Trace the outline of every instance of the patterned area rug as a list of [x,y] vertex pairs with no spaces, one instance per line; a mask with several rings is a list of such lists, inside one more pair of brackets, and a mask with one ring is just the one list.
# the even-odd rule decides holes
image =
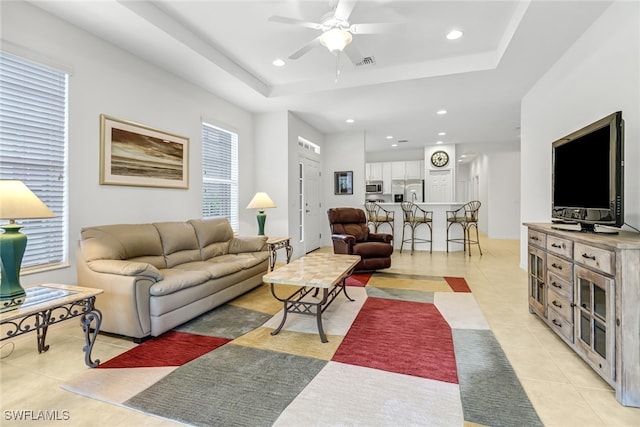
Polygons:
[[[182,326],[142,344],[63,385],[66,390],[186,424],[202,426],[333,426],[337,425],[442,426],[482,425],[491,426],[537,426],[542,424],[463,278],[402,275],[379,272],[355,275],[348,280],[348,294],[355,302],[340,295],[323,314],[323,324],[329,343],[320,343],[315,317],[290,314],[281,332],[273,337],[270,333],[280,324],[282,305],[272,297],[266,284]],[[291,294],[291,287],[275,287],[279,295]]]

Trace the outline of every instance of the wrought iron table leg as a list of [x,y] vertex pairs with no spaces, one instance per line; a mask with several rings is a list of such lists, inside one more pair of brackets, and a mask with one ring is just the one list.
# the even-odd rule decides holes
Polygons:
[[[49,310],[37,314],[36,326],[37,334],[37,340],[38,352],[41,353],[48,351],[49,345],[45,344],[48,327],[50,320],[51,315],[51,311]],[[41,322],[39,326],[38,322]]]
[[[92,362],[91,357],[91,353],[100,329],[102,319],[102,315],[99,310],[94,308],[95,297],[91,297],[88,302],[88,311],[81,316],[81,323],[85,336],[85,345],[82,350],[85,354],[85,363],[90,367],[96,367],[100,362],[99,358]],[[94,325],[92,330],[91,325]]]
[[346,298],[351,301],[355,301],[355,299],[351,298],[348,294],[346,289],[346,276],[343,280],[342,286],[342,290]]
[[327,343],[328,341],[323,328],[322,321],[322,317],[323,307],[327,300],[328,296],[328,288],[323,288],[323,298],[321,303],[316,306],[317,326],[319,335],[322,343]]

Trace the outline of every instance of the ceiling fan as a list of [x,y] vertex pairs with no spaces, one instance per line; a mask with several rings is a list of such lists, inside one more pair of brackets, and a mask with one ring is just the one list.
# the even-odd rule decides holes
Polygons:
[[383,33],[397,30],[401,24],[383,23],[368,23],[350,24],[349,18],[358,0],[338,0],[333,9],[322,17],[319,23],[279,16],[270,16],[269,21],[287,24],[291,24],[322,31],[322,33],[289,56],[289,59],[296,60],[314,48],[321,45],[326,47],[331,53],[338,53],[344,51],[351,61],[356,64],[364,58],[352,45],[345,49],[352,41],[354,35]]

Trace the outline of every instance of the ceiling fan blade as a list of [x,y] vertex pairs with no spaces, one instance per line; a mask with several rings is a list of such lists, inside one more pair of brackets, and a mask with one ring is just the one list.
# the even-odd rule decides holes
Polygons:
[[353,34],[371,34],[386,33],[399,32],[405,29],[404,24],[394,23],[362,23],[358,24],[353,24],[348,30]]
[[343,51],[345,54],[353,64],[355,67],[359,63],[363,61],[364,57],[353,43],[347,45]]
[[269,21],[287,24],[291,24],[313,29],[322,30],[323,28],[322,24],[318,23],[310,22],[297,19],[279,16],[272,16],[268,18]]
[[289,59],[295,60],[307,53],[314,48],[321,45],[320,42],[320,35],[305,45],[297,51],[293,53],[293,54],[289,56]]
[[346,21],[348,20],[358,0],[339,0],[335,10],[334,16],[339,19]]

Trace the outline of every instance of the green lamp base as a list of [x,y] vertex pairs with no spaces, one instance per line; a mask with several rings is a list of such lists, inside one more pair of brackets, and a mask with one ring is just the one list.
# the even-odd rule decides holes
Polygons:
[[258,229],[258,235],[262,236],[263,234],[264,236],[264,228],[266,220],[266,215],[264,211],[260,210],[257,215]]
[[4,231],[0,236],[0,264],[2,277],[0,279],[0,300],[2,307],[17,305],[22,303],[26,294],[19,281],[20,269],[27,242],[27,236],[20,232],[22,226],[18,224],[13,223],[0,226]]

